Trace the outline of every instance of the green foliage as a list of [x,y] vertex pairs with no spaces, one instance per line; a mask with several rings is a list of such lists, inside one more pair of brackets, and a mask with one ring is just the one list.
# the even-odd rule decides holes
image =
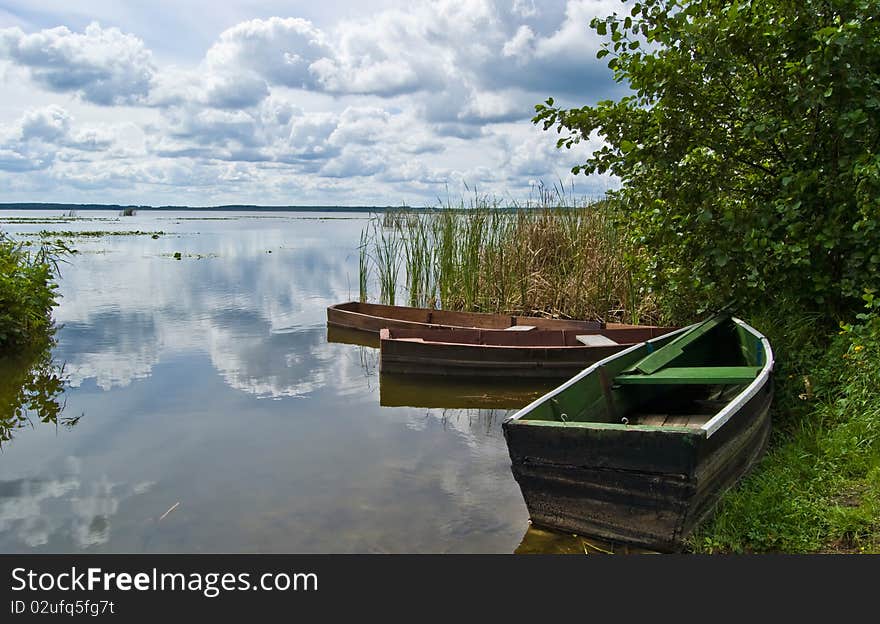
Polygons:
[[94,238],[108,236],[150,236],[156,240],[161,235],[167,234],[163,231],[118,230],[41,230],[40,232],[31,234],[23,234],[23,236],[36,237],[43,239],[54,239],[59,240],[70,238]]
[[774,407],[774,420],[777,431],[773,445],[761,465],[740,487],[727,493],[714,519],[693,536],[691,543],[695,550],[709,552],[809,552],[822,551],[877,552],[880,547],[880,393],[876,390],[880,372],[880,301],[869,292],[864,298],[868,309],[852,324],[844,324],[826,352],[807,365],[807,355],[777,373],[779,389]]
[[57,299],[57,287],[54,281],[58,268],[58,257],[69,250],[58,243],[44,244],[33,250],[32,245],[15,242],[0,232],[0,354],[44,340],[52,327],[51,310]]
[[880,0],[640,0],[629,13],[592,21],[592,28],[609,39],[597,56],[607,59],[617,81],[630,85],[633,93],[619,100],[568,110],[555,106],[552,99],[537,107],[534,122],[559,131],[558,147],[569,147],[597,132],[607,143],[574,172],[609,172],[622,179],[622,189],[615,194],[627,211],[634,237],[656,253],[642,257],[641,275],[660,291],[667,307],[683,318],[730,300],[780,299],[800,310],[820,310],[829,318],[853,311],[863,290],[876,287],[880,270],[880,19]]

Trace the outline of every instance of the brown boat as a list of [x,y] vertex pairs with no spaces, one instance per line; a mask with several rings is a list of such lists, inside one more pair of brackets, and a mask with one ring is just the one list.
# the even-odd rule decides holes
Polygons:
[[617,353],[630,346],[668,333],[676,329],[669,327],[613,325],[602,329],[506,331],[435,327],[416,329],[385,328],[380,331],[380,369],[383,374],[403,374],[508,378],[513,377],[561,379],[571,377],[591,364]]
[[529,331],[537,329],[576,330],[595,330],[604,327],[601,321],[588,321],[496,314],[451,311],[355,302],[348,302],[327,307],[327,322],[329,327],[340,327],[377,333],[383,328],[404,329],[417,329],[435,326],[451,328],[477,328],[490,330]]

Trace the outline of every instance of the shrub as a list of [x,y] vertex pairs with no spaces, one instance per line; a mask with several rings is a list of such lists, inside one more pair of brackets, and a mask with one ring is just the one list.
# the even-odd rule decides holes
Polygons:
[[33,244],[17,242],[0,232],[0,354],[43,340],[52,327],[51,311],[57,300],[57,286],[54,280],[58,269],[58,257],[67,250],[56,243],[41,245],[34,248]]
[[798,2],[770,0],[640,0],[627,15],[592,21],[593,29],[611,39],[598,54],[607,58],[617,80],[629,85],[633,94],[578,109],[562,110],[551,99],[538,107],[534,122],[562,133],[557,145],[569,147],[597,132],[607,143],[574,172],[611,172],[622,180],[622,189],[615,194],[629,214],[635,238],[654,252],[640,264],[642,275],[660,290],[668,309],[683,318],[733,299],[747,306],[756,299],[775,300],[789,309],[821,311],[828,318],[845,318],[856,311],[863,290],[876,287],[880,270],[880,58],[880,0],[802,0]]

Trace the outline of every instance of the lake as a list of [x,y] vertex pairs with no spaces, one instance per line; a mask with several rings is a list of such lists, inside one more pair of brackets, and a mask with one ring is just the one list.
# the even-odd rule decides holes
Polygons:
[[[292,553],[469,552],[515,552],[528,529],[528,514],[513,476],[500,424],[510,410],[466,407],[436,399],[437,388],[406,388],[381,406],[377,349],[327,340],[326,306],[358,298],[358,243],[369,216],[363,213],[141,211],[129,218],[110,211],[79,212],[74,220],[57,220],[61,212],[0,212],[0,228],[17,236],[42,230],[164,232],[155,238],[148,234],[66,238],[77,251],[62,268],[53,365],[62,367],[67,389],[58,398],[65,420],[56,426],[31,415],[33,425],[18,429],[0,452],[0,552],[288,552]],[[43,218],[49,223],[16,222],[10,217]],[[435,397],[419,408],[420,396]],[[466,396],[482,394],[478,386]]]

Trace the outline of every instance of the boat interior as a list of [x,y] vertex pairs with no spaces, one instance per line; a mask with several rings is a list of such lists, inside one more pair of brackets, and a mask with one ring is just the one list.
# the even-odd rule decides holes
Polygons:
[[414,329],[388,328],[387,335],[388,339],[422,342],[434,342],[489,346],[556,347],[609,347],[634,344],[671,332],[673,328],[634,327],[630,328],[602,329],[553,330],[532,328],[524,331],[511,331],[523,326],[513,326],[504,331],[464,328],[433,327]]
[[525,420],[546,420],[570,422],[640,425],[655,427],[701,427],[742,391],[761,372],[766,356],[761,338],[724,314],[694,326],[684,332],[662,337],[598,366],[571,383],[561,391],[547,397],[521,418]]

